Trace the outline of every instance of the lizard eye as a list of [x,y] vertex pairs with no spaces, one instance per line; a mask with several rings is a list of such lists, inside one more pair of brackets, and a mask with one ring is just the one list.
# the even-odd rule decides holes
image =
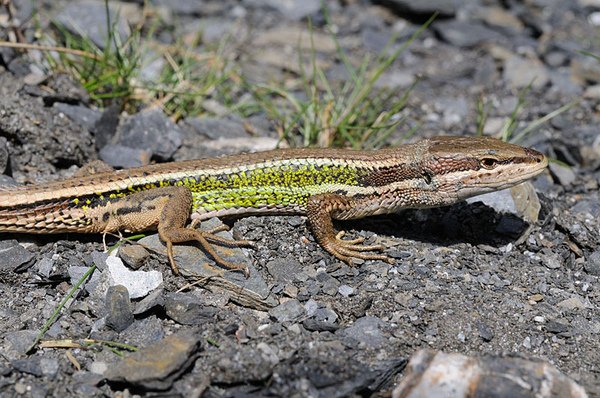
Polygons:
[[491,169],[495,168],[497,164],[497,160],[492,158],[483,158],[482,160],[481,158],[480,164],[483,168],[487,169]]

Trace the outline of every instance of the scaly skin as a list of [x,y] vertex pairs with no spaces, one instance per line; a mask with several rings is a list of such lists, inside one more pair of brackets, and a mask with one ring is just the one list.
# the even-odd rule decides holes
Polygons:
[[172,267],[176,271],[172,244],[196,239],[223,267],[235,269],[241,268],[219,257],[208,243],[250,245],[247,241],[228,242],[212,233],[184,228],[189,218],[204,220],[216,216],[276,214],[304,214],[319,243],[334,256],[351,264],[352,258],[391,260],[382,254],[368,252],[381,250],[380,246],[363,246],[361,240],[342,240],[333,228],[332,219],[352,219],[379,214],[392,213],[404,208],[419,208],[449,205],[469,197],[513,186],[539,174],[547,165],[547,159],[539,152],[490,138],[438,137],[411,144],[375,151],[357,151],[330,149],[287,149],[217,158],[153,165],[118,171],[106,171],[42,185],[25,186],[0,192],[0,232],[45,233],[79,232],[100,233],[157,229],[161,238],[167,245],[167,251]]

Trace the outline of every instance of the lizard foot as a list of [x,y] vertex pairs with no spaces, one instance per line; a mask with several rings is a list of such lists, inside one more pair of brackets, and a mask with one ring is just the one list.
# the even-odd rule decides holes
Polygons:
[[364,253],[366,252],[381,251],[385,248],[381,245],[362,245],[365,239],[362,237],[350,240],[344,240],[342,239],[345,234],[345,231],[340,231],[335,237],[325,240],[322,244],[326,250],[340,260],[350,265],[354,265],[352,259],[355,258],[366,260],[378,260],[393,264],[394,260],[386,255],[374,253]]

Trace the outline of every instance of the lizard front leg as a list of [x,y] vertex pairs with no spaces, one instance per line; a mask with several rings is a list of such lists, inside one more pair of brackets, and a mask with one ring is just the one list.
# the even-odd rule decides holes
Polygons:
[[392,264],[394,260],[385,255],[373,253],[364,253],[370,251],[382,251],[384,246],[378,245],[363,245],[364,238],[359,238],[351,240],[342,240],[344,234],[343,230],[336,234],[332,220],[337,214],[345,212],[354,208],[360,204],[352,198],[335,194],[320,194],[309,197],[306,208],[308,222],[311,229],[318,242],[324,249],[337,258],[351,265],[352,265],[352,258],[357,258],[365,260],[381,260]]

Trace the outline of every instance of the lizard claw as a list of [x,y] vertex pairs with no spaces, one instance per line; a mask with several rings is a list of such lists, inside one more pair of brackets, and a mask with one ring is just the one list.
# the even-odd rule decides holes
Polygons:
[[350,240],[344,240],[341,238],[345,235],[345,231],[340,231],[335,237],[325,240],[322,244],[326,250],[337,258],[351,266],[353,265],[353,258],[356,258],[366,260],[379,260],[391,264],[395,263],[393,259],[383,254],[371,253],[366,253],[364,252],[383,251],[384,247],[381,245],[362,245],[365,239],[362,237]]

